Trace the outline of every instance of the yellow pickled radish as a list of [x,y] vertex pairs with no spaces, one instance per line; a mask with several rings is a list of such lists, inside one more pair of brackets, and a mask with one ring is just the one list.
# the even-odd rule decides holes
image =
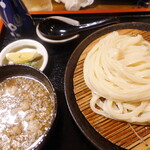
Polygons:
[[8,59],[10,62],[17,63],[25,63],[30,62],[37,58],[41,57],[43,55],[39,54],[36,50],[34,51],[25,51],[11,52],[6,54],[7,61]]

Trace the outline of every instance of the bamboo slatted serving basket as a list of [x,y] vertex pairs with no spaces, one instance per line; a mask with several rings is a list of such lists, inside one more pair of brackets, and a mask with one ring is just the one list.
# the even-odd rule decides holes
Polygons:
[[[83,114],[86,119],[94,129],[95,130],[106,139],[115,144],[125,149],[136,150],[150,150],[150,126],[138,125],[136,125],[124,122],[113,120],[97,114],[92,111],[90,107],[91,92],[89,88],[86,85],[84,81],[83,72],[83,65],[86,55],[97,42],[106,35],[106,34],[91,42],[83,51],[80,56],[76,64],[73,75],[73,91],[75,96],[76,102],[82,114]],[[150,42],[150,31],[145,31],[137,29],[118,29],[120,30],[116,30],[121,34],[123,34],[134,35],[141,34],[144,38],[145,39]]]

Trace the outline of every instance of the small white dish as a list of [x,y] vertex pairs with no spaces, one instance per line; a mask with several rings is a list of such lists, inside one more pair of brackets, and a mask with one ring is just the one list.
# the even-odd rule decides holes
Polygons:
[[[39,38],[44,41],[50,43],[64,43],[72,40],[80,36],[78,35],[80,34],[77,34],[71,37],[65,39],[59,40],[55,40],[47,38],[42,35],[39,30],[39,23],[36,27],[36,33]],[[50,16],[52,17],[48,17],[44,19],[49,19],[53,18],[59,20],[61,20],[69,24],[76,26],[80,25],[79,21],[78,21],[74,19],[69,18],[60,16]]]
[[37,52],[41,54],[43,58],[43,61],[40,67],[39,69],[38,67],[39,70],[44,71],[45,68],[48,62],[48,54],[46,49],[42,44],[37,41],[29,39],[21,39],[23,40],[18,40],[13,42],[9,44],[5,47],[4,48],[1,52],[0,55],[0,65],[4,65],[3,64],[4,59],[6,59],[6,54],[12,52],[13,52],[20,48],[21,47],[34,47],[35,50],[37,50]]

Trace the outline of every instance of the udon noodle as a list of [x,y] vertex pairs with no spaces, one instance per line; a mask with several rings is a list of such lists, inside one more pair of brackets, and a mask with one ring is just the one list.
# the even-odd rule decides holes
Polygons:
[[116,30],[103,38],[90,50],[85,59],[84,64],[84,79],[87,85],[92,92],[92,97],[90,101],[90,107],[94,112],[109,118],[138,124],[150,124],[150,43],[144,39],[141,35],[134,36],[126,35],[121,35]]

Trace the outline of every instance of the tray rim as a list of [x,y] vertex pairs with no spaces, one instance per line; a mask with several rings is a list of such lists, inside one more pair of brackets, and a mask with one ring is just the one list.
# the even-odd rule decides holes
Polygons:
[[[29,14],[34,15],[51,15],[66,14],[96,14],[101,13],[99,14],[108,13],[108,14],[115,13],[125,13],[140,12],[150,12],[150,8],[136,8],[132,9],[119,9],[103,10],[86,10],[70,11],[65,10],[61,11],[62,10],[58,11],[30,11]],[[0,17],[0,31],[1,33],[4,24],[3,23],[2,19]]]
[[[81,131],[90,142],[97,148],[101,150],[109,150],[110,147],[110,145],[112,150],[117,150],[115,149],[123,150],[121,149],[125,150],[121,147],[112,143],[106,139],[95,130],[86,119],[85,117],[80,110],[78,105],[76,102],[76,100],[73,89],[73,77],[76,66],[75,66],[78,62],[79,59],[81,55],[89,44],[90,43],[86,41],[88,40],[91,42],[95,40],[97,38],[92,38],[92,36],[96,36],[101,35],[99,36],[105,35],[101,32],[103,32],[106,34],[112,32],[115,28],[116,30],[123,29],[131,28],[134,29],[145,30],[150,31],[150,27],[149,23],[138,22],[128,22],[124,23],[121,23],[117,24],[117,27],[120,27],[116,29],[115,25],[111,25],[98,30],[94,32],[80,42],[72,54],[67,64],[65,72],[64,83],[64,88],[66,99],[67,104],[70,112],[75,122]],[[101,146],[100,142],[96,141],[98,139],[103,143],[105,144]],[[92,135],[94,135],[93,137],[95,138],[91,139]],[[79,48],[82,47],[83,45],[83,48]],[[88,129],[88,130],[85,129],[89,128]],[[87,131],[90,130],[92,131]]]
[[57,11],[59,10],[55,11],[31,11],[28,13],[33,14],[86,14],[101,13],[122,13],[137,12],[150,12],[150,8],[136,8],[132,9],[115,9],[99,10],[85,10],[69,11],[65,10],[61,11],[63,10]]

